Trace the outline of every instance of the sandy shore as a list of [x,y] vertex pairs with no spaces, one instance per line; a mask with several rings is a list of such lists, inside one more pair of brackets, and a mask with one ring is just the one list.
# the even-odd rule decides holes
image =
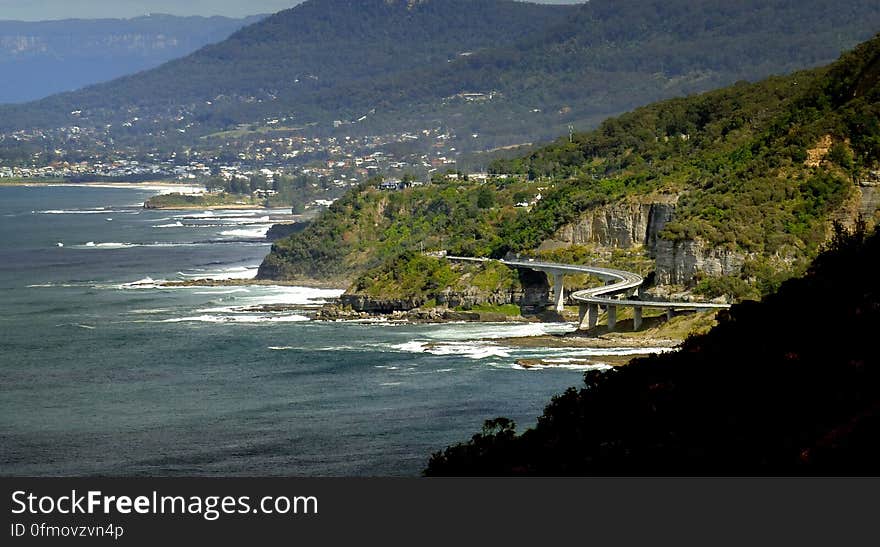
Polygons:
[[195,188],[204,191],[205,187],[202,185],[190,183],[177,183],[166,181],[149,181],[128,183],[122,182],[109,182],[105,181],[83,182],[47,181],[5,180],[0,178],[0,185],[7,186],[43,187],[58,186],[120,188],[146,188],[159,187],[177,189],[188,189]]
[[146,208],[150,210],[167,210],[190,211],[221,210],[265,210],[282,209],[278,207],[267,207],[259,205],[235,204],[230,204],[228,205],[198,205],[176,206],[155,206]]
[[0,178],[0,187],[66,187],[120,189],[133,189],[151,191],[161,194],[180,192],[190,194],[201,194],[207,192],[203,185],[187,183],[182,184],[162,181],[131,183],[109,182],[74,182],[52,181],[7,181]]

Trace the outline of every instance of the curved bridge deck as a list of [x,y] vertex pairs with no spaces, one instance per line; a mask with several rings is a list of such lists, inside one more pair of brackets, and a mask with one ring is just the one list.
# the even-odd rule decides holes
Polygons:
[[[579,328],[584,329],[596,328],[600,306],[606,309],[609,331],[614,330],[617,320],[617,307],[632,307],[634,311],[634,330],[640,329],[642,324],[642,312],[643,308],[662,309],[667,310],[667,316],[671,318],[676,310],[698,311],[728,309],[729,305],[723,304],[643,300],[632,296],[641,290],[644,279],[637,274],[621,270],[585,265],[575,265],[529,260],[497,260],[510,267],[540,271],[554,275],[554,304],[557,311],[562,311],[564,303],[564,274],[588,274],[605,281],[606,285],[575,292],[570,297],[579,303],[580,315]],[[448,260],[474,262],[487,262],[492,259],[448,256]]]

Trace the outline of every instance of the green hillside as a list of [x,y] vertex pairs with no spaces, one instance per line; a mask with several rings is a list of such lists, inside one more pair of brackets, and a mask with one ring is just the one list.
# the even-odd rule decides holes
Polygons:
[[516,204],[533,198],[539,192],[537,183],[518,179],[501,179],[488,183],[460,180],[449,180],[438,177],[433,184],[396,191],[378,190],[379,179],[365,183],[336,202],[302,233],[276,243],[260,269],[260,278],[320,278],[333,277],[351,281],[365,271],[393,261],[406,252],[448,250],[463,255],[484,256],[502,244],[497,235],[501,227],[519,214]]
[[[630,198],[673,193],[681,196],[673,218],[659,235],[666,241],[699,241],[711,248],[731,249],[748,258],[735,285],[756,287],[761,294],[772,291],[783,277],[802,271],[828,236],[832,219],[855,221],[861,198],[857,182],[873,179],[880,163],[880,108],[878,80],[880,57],[880,37],[856,48],[829,67],[732,87],[688,98],[665,101],[604,122],[597,130],[567,138],[522,158],[496,162],[495,172],[520,174],[487,182],[439,180],[434,184],[401,192],[381,192],[367,185],[345,197],[303,233],[276,244],[260,272],[264,277],[343,275],[348,279],[405,251],[440,249],[475,256],[501,256],[509,252],[529,252],[584,211]],[[524,201],[536,203],[528,207],[515,207]]]

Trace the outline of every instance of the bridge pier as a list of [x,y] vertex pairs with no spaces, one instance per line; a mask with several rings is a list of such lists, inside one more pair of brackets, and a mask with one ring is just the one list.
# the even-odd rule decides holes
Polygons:
[[554,307],[555,311],[562,313],[564,310],[564,275],[560,273],[554,273]]
[[579,306],[579,315],[578,330],[586,330],[595,328],[598,321],[598,305],[582,303]]
[[613,332],[616,326],[617,320],[617,305],[608,305],[607,308],[607,315],[608,331]]
[[643,322],[643,308],[639,306],[634,307],[634,314],[633,318],[634,330],[636,331],[640,330]]
[[675,312],[674,308],[667,308],[666,312],[667,320],[667,321],[671,321],[674,318]]

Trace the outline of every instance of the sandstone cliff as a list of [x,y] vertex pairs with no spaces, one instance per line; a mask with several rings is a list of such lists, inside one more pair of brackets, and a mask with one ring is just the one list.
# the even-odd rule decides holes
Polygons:
[[562,227],[553,237],[542,244],[540,250],[548,250],[577,245],[625,249],[641,249],[655,261],[655,280],[657,284],[691,285],[699,274],[714,276],[739,274],[746,258],[743,253],[730,250],[709,247],[698,241],[674,241],[663,239],[660,234],[668,222],[673,218],[679,196],[674,194],[661,194],[652,196],[633,198],[587,211],[575,222]]
[[657,243],[659,233],[673,216],[678,195],[672,194],[664,194],[650,197],[626,200],[585,212],[579,220],[558,230],[554,237],[544,243],[541,248],[547,249],[575,245],[596,245],[606,247],[623,248],[644,247],[651,254]]
[[698,241],[691,240],[681,241],[671,241],[660,238],[654,251],[655,267],[655,283],[659,285],[691,285],[699,274],[711,276],[732,276],[740,273],[746,257],[743,253],[726,249],[709,247]]

